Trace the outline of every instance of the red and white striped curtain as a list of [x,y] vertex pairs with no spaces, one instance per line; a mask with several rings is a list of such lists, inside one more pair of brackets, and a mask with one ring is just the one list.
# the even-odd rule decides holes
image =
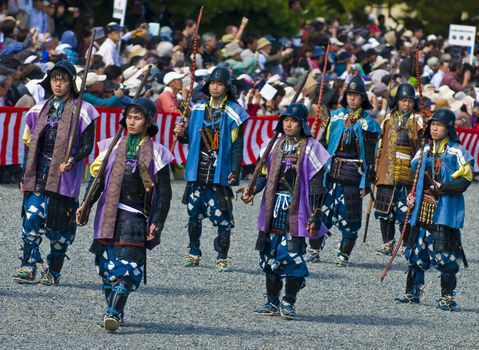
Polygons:
[[[28,109],[9,107],[0,107],[0,133],[1,137],[0,148],[0,165],[22,164],[24,149],[22,138],[24,127],[23,117]],[[259,154],[261,146],[272,137],[277,121],[277,117],[264,117],[259,116],[249,118],[244,129],[245,139],[243,153],[243,165],[254,164]],[[95,137],[97,141],[115,136],[121,118],[122,108],[107,108],[97,107],[100,116],[96,123],[96,132]],[[178,117],[177,115],[164,115],[158,114],[156,118],[159,130],[154,140],[170,148],[173,141],[173,129]],[[479,148],[479,129],[457,129],[461,141],[465,148],[471,153],[475,160],[475,168],[478,172]],[[179,164],[184,164],[187,158],[188,146],[177,142],[173,154]],[[87,161],[91,163],[98,154],[98,149],[96,145],[94,151]],[[310,119],[310,125],[315,121]]]

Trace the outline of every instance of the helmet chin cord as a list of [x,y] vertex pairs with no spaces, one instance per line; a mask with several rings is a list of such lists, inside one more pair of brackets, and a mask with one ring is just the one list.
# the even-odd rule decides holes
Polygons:
[[210,104],[211,108],[220,109],[224,109],[224,105],[226,104],[227,96],[225,93],[224,95],[217,97],[211,97],[210,100]]

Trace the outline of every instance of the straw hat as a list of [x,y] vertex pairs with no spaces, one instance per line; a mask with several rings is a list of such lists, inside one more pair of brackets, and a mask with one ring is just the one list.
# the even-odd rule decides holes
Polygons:
[[139,56],[144,57],[147,53],[147,52],[146,48],[145,48],[140,45],[134,45],[130,50],[128,54],[128,59],[130,60],[134,57]]
[[376,59],[372,66],[372,70],[378,69],[380,67],[385,64],[389,62],[389,60],[385,58],[381,57],[383,56],[378,55],[376,58]]
[[271,45],[271,43],[267,38],[263,37],[261,37],[257,42],[257,49],[259,50],[269,45]]
[[395,46],[397,40],[395,31],[388,31],[384,36],[385,41],[390,45],[393,46]]

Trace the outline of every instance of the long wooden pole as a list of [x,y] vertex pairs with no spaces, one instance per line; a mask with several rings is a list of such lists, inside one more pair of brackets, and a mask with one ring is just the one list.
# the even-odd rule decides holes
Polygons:
[[[181,123],[185,126],[189,117],[189,112],[188,112],[191,99],[193,95],[194,81],[195,77],[196,63],[197,45],[198,41],[198,33],[201,20],[203,12],[204,6],[201,6],[197,19],[196,26],[195,34],[193,40],[193,54],[192,63],[190,71],[191,76],[189,90],[185,101],[182,101],[185,107]],[[173,141],[170,150],[173,154],[174,149],[176,145],[178,135],[174,134],[173,137]]]
[[318,97],[317,110],[313,126],[312,127],[312,133],[314,138],[316,133],[318,129],[318,124],[321,125],[320,120],[321,122],[321,116],[320,116],[323,97],[324,86],[324,84],[325,86],[327,65],[329,56],[330,46],[329,41],[327,47],[326,51],[325,56],[322,73],[321,80],[320,88]]
[[[81,110],[84,91],[85,89],[88,72],[91,66],[92,50],[96,34],[96,29],[93,29],[92,36],[88,51],[87,60],[84,69],[84,73],[82,79],[81,86],[77,100],[77,104],[75,108],[74,116],[70,130],[70,136],[64,158],[64,163],[67,163],[70,157],[71,150],[72,150],[76,135],[76,131],[78,124]],[[73,79],[72,84],[76,83]]]

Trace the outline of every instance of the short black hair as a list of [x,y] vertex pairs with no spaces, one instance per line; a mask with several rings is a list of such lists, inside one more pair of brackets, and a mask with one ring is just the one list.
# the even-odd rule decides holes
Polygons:
[[255,43],[253,42],[256,40],[258,40],[258,36],[255,34],[252,33],[245,35],[244,40],[245,47],[246,46],[249,44]]
[[144,110],[134,105],[133,106],[129,106],[125,112],[125,116],[126,116],[131,112],[135,113],[140,114],[147,120],[148,120],[148,118]]
[[104,73],[107,77],[107,79],[111,80],[115,80],[116,79],[123,74],[122,69],[118,66],[114,65],[110,65],[106,67]]
[[68,79],[71,83],[72,80],[70,75],[66,70],[59,68],[55,69],[55,68],[51,71],[50,75],[50,79],[60,78],[66,80]]
[[135,66],[143,59],[145,58],[142,56],[135,56],[130,59],[130,65]]
[[92,69],[93,70],[94,70],[105,67],[106,65],[104,61],[96,61],[94,62],[93,62],[91,67]]
[[172,35],[172,44],[175,46],[179,44],[184,38],[184,35],[179,31],[174,31]]

